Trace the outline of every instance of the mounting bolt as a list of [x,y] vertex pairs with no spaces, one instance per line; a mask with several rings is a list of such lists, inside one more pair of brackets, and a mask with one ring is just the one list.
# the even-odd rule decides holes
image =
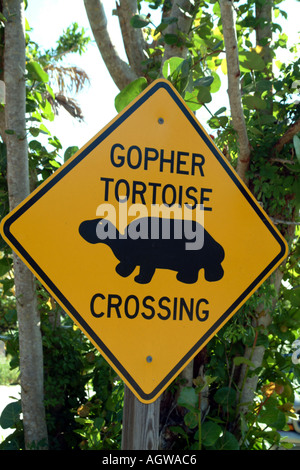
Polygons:
[[152,357],[151,356],[147,356],[146,360],[148,363],[152,362]]
[[163,118],[159,118],[158,121],[159,124],[163,124],[164,123],[164,119]]

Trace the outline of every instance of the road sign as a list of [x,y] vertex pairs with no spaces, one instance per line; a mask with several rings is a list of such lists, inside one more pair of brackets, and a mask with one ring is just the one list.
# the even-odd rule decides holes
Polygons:
[[173,87],[166,80],[157,80],[4,219],[2,225],[3,236],[63,308],[74,320],[117,372],[141,402],[152,403],[191,360],[287,256],[287,244],[272,223]]

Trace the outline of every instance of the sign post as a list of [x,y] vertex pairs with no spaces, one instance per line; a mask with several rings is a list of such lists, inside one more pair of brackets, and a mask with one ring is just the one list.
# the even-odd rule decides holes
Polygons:
[[122,440],[122,450],[158,450],[159,446],[159,422],[160,400],[160,396],[155,402],[147,404],[141,403],[125,384],[124,397],[123,419]]
[[287,244],[274,225],[171,84],[165,80],[157,80],[139,95],[134,101],[3,220],[1,227],[3,237],[113,367],[138,400],[145,404],[154,403],[173,380],[287,256]]

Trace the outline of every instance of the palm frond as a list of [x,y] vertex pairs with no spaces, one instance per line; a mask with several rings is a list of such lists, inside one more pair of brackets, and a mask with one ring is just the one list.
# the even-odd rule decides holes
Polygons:
[[67,96],[63,94],[56,94],[54,99],[49,95],[48,94],[47,98],[51,105],[55,113],[58,115],[60,106],[61,106],[73,117],[81,121],[85,118],[84,117],[82,111],[76,100]]
[[55,85],[56,85],[60,93],[64,94],[66,91],[78,93],[80,91],[86,86],[90,84],[90,81],[88,76],[84,70],[76,66],[60,66],[53,64],[49,64],[46,68],[52,88],[56,88]]
[[61,106],[73,117],[79,120],[83,120],[83,114],[81,109],[76,100],[68,95],[71,93],[76,94],[82,90],[86,86],[90,84],[90,81],[88,76],[84,70],[75,66],[60,66],[53,64],[48,64],[45,68],[49,77],[49,83],[54,92],[55,99],[48,94],[47,98],[56,114],[58,113]]

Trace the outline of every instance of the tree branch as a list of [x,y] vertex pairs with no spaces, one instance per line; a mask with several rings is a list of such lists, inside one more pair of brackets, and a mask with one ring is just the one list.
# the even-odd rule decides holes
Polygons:
[[[243,364],[239,378],[238,389],[240,390],[239,403],[239,414],[245,414],[249,408],[249,403],[252,403],[257,387],[258,379],[258,375],[252,371],[261,366],[266,348],[264,345],[257,345],[256,340],[252,346],[246,346],[244,357],[251,360],[254,366],[249,368],[247,364]],[[256,309],[256,317],[253,322],[254,328],[266,328],[272,323],[272,317],[271,315],[278,299],[278,295],[282,279],[284,274],[281,270],[277,269],[272,276],[273,285],[277,294],[273,298],[271,307],[266,308],[263,301]],[[251,371],[250,375],[247,374]]]
[[276,154],[280,153],[283,148],[285,144],[289,143],[298,132],[300,132],[300,119],[299,119],[291,126],[288,129],[285,133],[277,142],[273,150],[273,153]]
[[[272,71],[273,67],[273,63],[272,52],[270,45],[272,41],[272,24],[273,0],[264,0],[263,2],[259,1],[255,2],[256,32],[256,44],[262,47],[262,51],[260,54],[263,59],[265,63],[265,70],[264,70],[266,78],[272,80],[273,75]],[[272,90],[270,89],[265,97],[266,108],[259,111],[263,115],[273,115],[273,101]]]
[[144,52],[145,44],[143,33],[141,28],[133,28],[130,23],[130,20],[132,16],[138,13],[137,4],[137,0],[120,0],[119,4],[116,4],[119,21],[124,45],[127,57],[130,65],[134,71],[138,76],[143,76],[143,71],[142,62],[145,58]]
[[276,158],[272,158],[268,161],[273,162],[275,162],[280,163],[284,165],[288,164],[289,165],[294,165],[296,162],[294,160],[286,159]]
[[119,89],[121,90],[138,77],[129,65],[121,59],[116,49],[111,40],[107,27],[107,20],[102,2],[101,0],[83,0],[90,25],[96,42],[101,55],[112,78]]
[[295,221],[289,221],[278,219],[271,218],[271,219],[274,224],[291,225],[300,225],[300,220],[299,222]]
[[[192,23],[192,18],[184,14],[184,10],[185,11],[192,6],[189,0],[174,0],[172,6],[169,16],[171,18],[176,18],[178,22],[171,23],[165,31],[165,34],[178,34],[179,31],[184,34],[188,34]],[[166,44],[162,63],[162,67],[165,61],[172,57],[178,57],[185,58],[188,50],[185,46],[181,46]]]
[[249,167],[251,153],[243,110],[241,97],[240,78],[240,73],[237,42],[233,14],[233,6],[231,0],[220,0],[221,14],[226,55],[228,75],[228,93],[234,130],[236,130],[239,149],[239,154],[237,164],[237,172],[244,182],[247,183],[247,179],[246,174]]
[[[256,10],[256,18],[258,26],[256,26],[256,41],[257,45],[261,45],[263,48],[263,57],[266,64],[269,69],[269,72],[272,72],[272,53],[270,45],[272,38],[272,16],[273,0],[265,0],[262,2],[256,2],[255,6]],[[267,38],[268,42],[265,44]]]

